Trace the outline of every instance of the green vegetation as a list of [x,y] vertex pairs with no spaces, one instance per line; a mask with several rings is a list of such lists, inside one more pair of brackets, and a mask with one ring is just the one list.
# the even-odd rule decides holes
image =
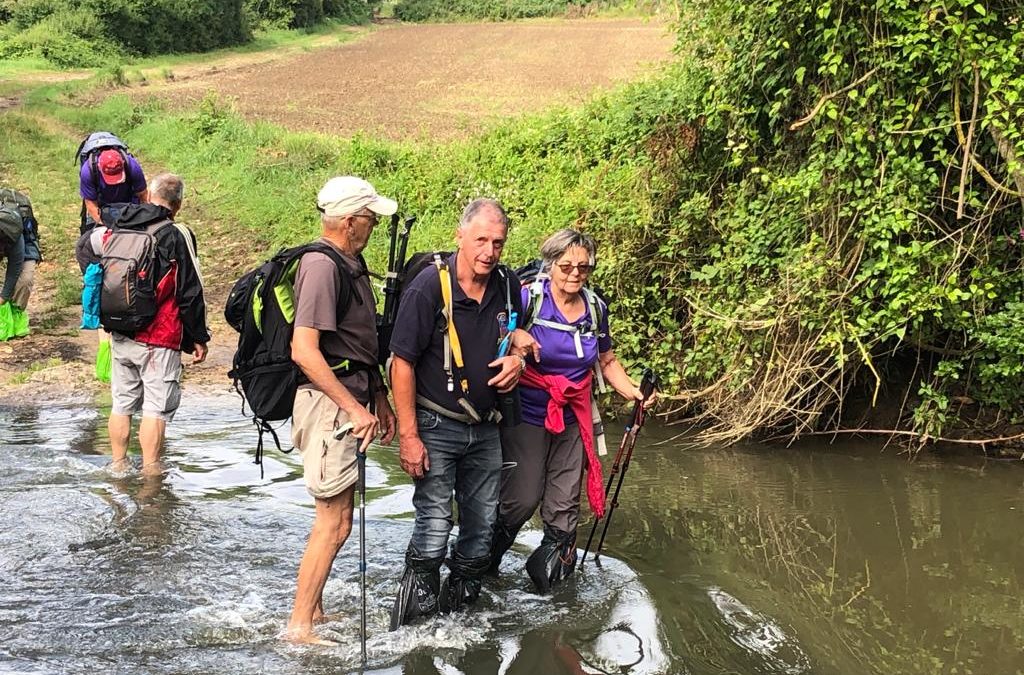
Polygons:
[[[1020,392],[1024,387],[1024,276],[1020,275],[1022,240],[1024,41],[1019,5],[946,0],[912,4],[838,0],[811,6],[792,0],[773,0],[752,5],[732,0],[694,0],[679,18],[680,60],[659,78],[626,87],[583,108],[516,120],[474,139],[447,145],[417,145],[292,133],[264,124],[247,124],[223,102],[210,97],[194,111],[174,115],[154,103],[117,95],[98,105],[75,107],[74,91],[36,103],[32,110],[78,131],[105,127],[119,132],[147,160],[183,173],[197,190],[193,202],[244,231],[242,239],[265,250],[311,237],[317,228],[311,198],[327,176],[342,173],[362,174],[420,218],[415,248],[446,246],[461,206],[474,195],[494,195],[508,206],[516,226],[508,256],[514,264],[530,258],[546,232],[572,224],[594,232],[603,246],[596,281],[611,294],[617,349],[629,361],[654,365],[683,404],[676,410],[704,428],[707,440],[727,440],[758,433],[798,434],[850,424],[843,416],[854,398],[891,409],[890,423],[933,437],[962,425],[965,412],[990,411],[999,423],[1021,421]],[[24,146],[31,135],[47,137],[27,116],[7,115],[2,123],[6,144]],[[385,242],[379,236],[369,253],[371,266],[381,269]]]
[[363,0],[190,0],[154,0],[144,3],[127,0],[0,0],[0,60],[40,60],[59,67],[100,67],[138,57],[172,53],[201,52],[247,43],[253,39],[252,27],[262,30],[311,27],[329,18],[352,23],[368,21],[371,6]]
[[468,19],[507,20],[568,15],[573,16],[581,14],[633,7],[642,5],[642,11],[648,12],[664,4],[658,0],[634,2],[618,0],[415,0],[400,0],[392,7],[395,18],[411,22],[464,20]]

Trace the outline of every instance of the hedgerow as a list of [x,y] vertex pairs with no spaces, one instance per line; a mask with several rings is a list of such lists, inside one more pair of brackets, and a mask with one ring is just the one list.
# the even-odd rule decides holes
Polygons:
[[252,39],[251,27],[306,28],[330,18],[355,23],[368,21],[371,5],[364,0],[152,0],[145,2],[130,0],[0,0],[0,59],[39,55],[59,67],[94,67],[121,61],[128,57],[203,51],[242,44]]

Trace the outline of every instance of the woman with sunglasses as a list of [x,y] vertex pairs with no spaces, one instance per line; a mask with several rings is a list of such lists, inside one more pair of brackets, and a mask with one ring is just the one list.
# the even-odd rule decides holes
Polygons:
[[592,389],[595,377],[600,377],[627,400],[644,398],[614,354],[608,328],[607,305],[585,286],[596,262],[596,243],[590,236],[571,229],[562,229],[550,236],[541,246],[542,268],[537,282],[523,289],[524,327],[541,346],[540,360],[529,359],[519,385],[522,404],[522,424],[502,430],[503,468],[499,514],[492,545],[492,573],[497,573],[502,557],[539,504],[544,525],[543,542],[527,562],[527,572],[542,593],[573,571],[576,561],[575,535],[579,516],[581,485],[586,467],[587,498],[594,513],[603,515],[603,487],[595,443]]

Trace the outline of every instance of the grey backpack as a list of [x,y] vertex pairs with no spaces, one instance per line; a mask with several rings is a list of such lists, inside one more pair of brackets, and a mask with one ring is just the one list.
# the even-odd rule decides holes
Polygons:
[[23,232],[23,222],[21,212],[16,201],[12,200],[6,200],[0,193],[0,252],[5,252],[11,248],[17,241]]
[[100,298],[100,319],[105,330],[123,333],[133,333],[148,326],[155,317],[157,308],[156,292],[158,283],[157,272],[157,245],[156,234],[162,227],[173,225],[172,220],[163,220],[142,228],[114,228],[104,242],[100,262],[103,272],[103,281]]

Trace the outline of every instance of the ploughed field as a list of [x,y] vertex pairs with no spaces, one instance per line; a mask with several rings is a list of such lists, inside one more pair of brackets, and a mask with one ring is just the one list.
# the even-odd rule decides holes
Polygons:
[[274,61],[223,68],[159,86],[178,104],[194,104],[211,91],[231,100],[248,119],[269,121],[289,128],[347,136],[359,133],[388,139],[453,139],[477,131],[506,116],[538,111],[560,104],[577,104],[590,98],[595,92],[642,76],[670,58],[673,41],[663,23],[633,19],[588,19],[493,23],[413,25],[385,25],[352,42]]

